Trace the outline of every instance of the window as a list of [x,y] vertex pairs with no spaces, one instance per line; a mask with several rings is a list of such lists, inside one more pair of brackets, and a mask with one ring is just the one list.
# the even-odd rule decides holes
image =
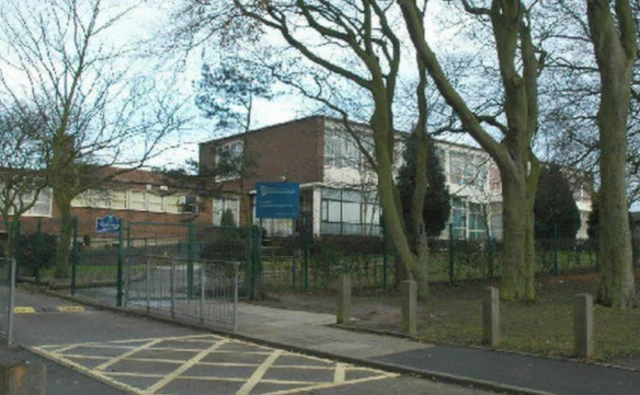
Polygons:
[[[43,216],[50,217],[52,214],[52,192],[50,188],[46,188],[41,190],[33,207],[23,214],[26,216]],[[29,202],[33,200],[33,194],[28,195],[24,201]]]
[[130,191],[129,196],[129,203],[130,201],[129,208],[132,210],[146,210],[145,192],[143,191]]
[[452,235],[449,237],[456,239],[462,239],[466,238],[466,220],[467,222],[465,203],[462,199],[458,198],[452,198],[452,213],[451,217],[452,229]]
[[374,199],[365,199],[365,197],[370,197],[359,191],[325,189],[322,191],[321,218],[321,233],[326,234],[361,235],[380,235],[380,207]]
[[487,176],[487,158],[481,155],[475,155],[467,152],[451,151],[449,156],[450,172],[449,178],[451,183],[461,185],[470,185],[483,186],[486,184]]
[[486,239],[486,231],[484,213],[485,212],[484,208],[481,204],[473,203],[469,203],[469,239],[474,240]]
[[174,195],[170,195],[165,197],[165,200],[166,212],[169,213],[177,214],[182,212],[181,207],[181,201],[183,200],[184,196]]
[[361,154],[358,146],[351,136],[345,132],[335,131],[327,131],[325,134],[325,157],[324,161],[326,166],[341,168],[359,168],[361,161]]
[[160,195],[152,193],[147,193],[147,203],[148,211],[153,212],[164,212],[163,201],[163,197]]
[[111,194],[110,207],[111,209],[120,210],[126,209],[126,191],[112,191]]
[[223,213],[227,210],[230,210],[233,215],[234,221],[236,226],[240,225],[239,224],[239,198],[226,197],[224,198],[217,198],[213,200],[213,225],[220,226]]
[[225,181],[239,178],[243,163],[243,152],[244,148],[243,141],[234,141],[221,145],[216,151],[216,171],[219,175],[215,176],[217,181]]

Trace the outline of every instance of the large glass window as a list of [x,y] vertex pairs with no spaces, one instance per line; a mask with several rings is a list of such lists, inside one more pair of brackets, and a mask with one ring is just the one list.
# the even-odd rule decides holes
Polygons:
[[451,217],[452,229],[452,233],[451,237],[455,239],[462,239],[466,238],[466,221],[467,223],[465,203],[462,199],[458,198],[453,198],[452,203],[452,213]]
[[469,203],[469,239],[473,240],[486,239],[485,212],[484,208],[481,204],[473,203]]
[[321,233],[326,234],[363,235],[381,235],[379,223],[380,214],[381,210],[377,202],[363,192],[355,191],[328,189],[324,189],[322,193]]

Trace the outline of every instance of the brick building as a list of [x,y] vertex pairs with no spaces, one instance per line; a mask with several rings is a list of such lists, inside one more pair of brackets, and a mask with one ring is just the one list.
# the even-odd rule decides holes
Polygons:
[[[125,221],[177,224],[192,220],[196,223],[210,223],[205,216],[199,216],[197,212],[184,209],[191,206],[188,202],[196,198],[190,196],[187,191],[173,189],[167,186],[165,177],[162,173],[142,170],[133,170],[118,175],[98,189],[91,189],[72,200],[72,215],[77,217],[79,226],[78,232],[80,236],[88,235],[94,238],[116,238],[117,234],[96,232],[96,220],[111,214]],[[55,234],[59,227],[59,211],[54,203],[50,189],[45,189],[39,195],[35,206],[21,217],[21,230],[26,233],[35,231],[39,221],[43,232]],[[0,222],[0,233],[6,232],[4,225]],[[107,171],[117,171],[117,169],[107,169]]]
[[[313,234],[380,235],[379,221],[380,213],[376,190],[376,174],[369,166],[359,148],[340,120],[319,116],[314,116],[259,129],[239,136],[230,136],[200,144],[199,157],[201,166],[216,165],[218,161],[245,155],[254,170],[243,179],[219,179],[226,194],[212,202],[214,224],[226,208],[238,213],[240,224],[253,223],[255,187],[256,182],[292,181],[301,183],[301,212],[313,223]],[[501,184],[499,170],[486,152],[477,148],[445,141],[437,141],[436,146],[443,165],[452,199],[452,210],[450,220],[455,238],[481,239],[490,236],[500,239],[502,235],[501,204]],[[584,222],[577,237],[586,237],[586,219],[591,207],[589,189],[578,185],[575,196]],[[264,220],[263,225],[269,234],[289,234],[299,230],[300,223],[286,220]],[[350,126],[362,136],[361,141],[364,147],[372,150],[371,132],[367,125],[354,123]],[[396,170],[401,164],[404,133],[397,133],[400,144],[396,145]]]

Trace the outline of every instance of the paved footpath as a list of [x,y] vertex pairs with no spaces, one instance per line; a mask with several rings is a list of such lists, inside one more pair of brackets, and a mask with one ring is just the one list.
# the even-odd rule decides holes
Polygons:
[[[65,300],[19,290],[16,299],[16,306],[21,307],[16,315],[14,332],[17,342],[24,345],[38,356],[22,351],[24,358],[36,361],[56,361],[59,365],[48,363],[48,393],[69,395],[82,394],[177,394],[182,395],[217,394],[390,394],[395,393],[460,395],[489,394],[476,389],[410,377],[360,364],[347,363],[298,353],[275,347],[269,347],[227,336],[79,305]],[[290,316],[289,323],[296,327],[276,326],[272,319],[260,318],[261,314],[270,314],[259,307],[244,305],[241,312],[241,325],[248,319],[256,328],[263,327],[297,336],[294,332],[298,326],[323,328],[322,324],[329,317],[299,313],[276,312]],[[407,347],[397,350],[410,350],[415,349],[409,341]],[[339,331],[351,337],[352,333]],[[0,355],[7,354],[0,348]]]
[[386,364],[416,372],[450,378],[497,384],[507,389],[527,391],[531,393],[570,394],[581,395],[618,395],[640,394],[640,372],[564,360],[534,357],[475,348],[423,344],[395,337],[352,332],[323,325],[335,322],[335,316],[298,312],[292,312],[260,306],[243,306],[239,328],[241,333],[268,341],[329,354],[339,357],[354,358],[372,362]]

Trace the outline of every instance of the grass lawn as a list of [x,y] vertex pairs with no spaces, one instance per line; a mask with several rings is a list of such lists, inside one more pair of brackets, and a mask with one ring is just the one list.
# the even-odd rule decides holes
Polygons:
[[[541,279],[538,284],[538,298],[535,303],[526,304],[501,302],[501,321],[502,341],[497,348],[550,356],[573,356],[573,296],[580,293],[589,293],[595,296],[598,288],[597,275],[581,275],[579,276]],[[459,286],[446,289],[433,289],[433,298],[421,315],[420,339],[430,342],[469,345],[479,345],[481,340],[481,302],[482,290],[487,284],[477,284],[468,286]],[[594,305],[594,360],[604,361],[621,356],[640,356],[640,338],[637,334],[640,327],[640,309],[616,310]]]

